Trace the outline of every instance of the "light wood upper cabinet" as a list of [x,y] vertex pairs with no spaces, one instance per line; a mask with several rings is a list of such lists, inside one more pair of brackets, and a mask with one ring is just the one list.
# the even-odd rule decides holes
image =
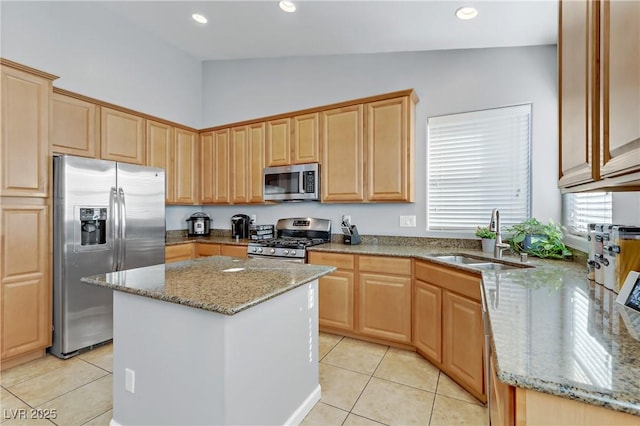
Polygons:
[[200,134],[200,203],[205,204],[212,204],[214,200],[214,142],[213,132],[205,132]]
[[484,387],[483,344],[484,335],[480,302],[475,301],[450,291],[444,290],[442,298],[443,344],[443,365],[447,372],[454,377],[479,399],[486,402],[486,395]]
[[601,1],[601,75],[602,95],[601,99],[602,129],[602,166],[600,172],[603,177],[610,177],[631,172],[640,171],[640,1],[610,1]]
[[230,147],[229,151],[230,163],[230,171],[229,178],[231,189],[231,203],[249,203],[249,182],[251,177],[249,152],[250,150],[250,135],[248,126],[241,126],[230,129]]
[[410,101],[409,97],[402,97],[374,102],[366,104],[366,147],[367,197],[368,201],[402,201],[409,202],[413,201],[414,191],[414,157],[413,153],[414,145],[413,135],[414,121],[414,103]]
[[315,163],[320,161],[319,117],[319,113],[311,113],[292,117],[291,121],[293,129],[292,160],[292,164]]
[[201,201],[204,204],[223,203],[221,204],[229,203],[230,199],[229,188],[229,173],[231,169],[229,165],[230,129],[224,129],[201,134],[202,141],[201,146],[202,192]]
[[58,93],[53,93],[52,100],[52,112],[51,135],[51,153],[67,154],[92,158],[98,158],[100,151],[100,107],[93,103]]
[[592,181],[598,179],[597,161],[594,164],[594,153],[596,160],[598,147],[594,142],[594,111],[595,84],[594,35],[595,28],[594,1],[572,1],[560,0],[560,18],[558,50],[559,60],[558,82],[559,92],[559,119],[562,124],[559,129],[560,157],[560,186],[568,186]]
[[254,123],[249,126],[249,203],[261,203],[264,201],[263,194],[263,170],[265,166],[265,123]]
[[271,120],[266,122],[266,166],[285,166],[291,164],[291,156],[290,139],[291,135],[289,118],[280,118],[282,119]]
[[2,106],[1,117],[2,125],[0,141],[0,155],[1,175],[0,196],[35,197],[47,197],[48,193],[50,101],[51,97],[53,76],[32,73],[5,65],[5,61],[0,65],[1,79],[1,98]]
[[145,134],[144,118],[121,111],[103,107],[101,109],[101,158],[107,160],[120,161],[133,164],[143,165],[145,160]]
[[179,128],[175,128],[174,133],[175,149],[174,178],[175,204],[197,204],[199,199],[198,195],[199,183],[198,156],[198,134],[191,131]]
[[0,351],[4,368],[11,364],[6,360],[35,351],[42,356],[45,348],[51,345],[51,289],[49,225],[49,209],[44,200],[3,198],[0,204],[0,222],[2,229],[2,258],[0,300],[2,329],[0,343]]
[[146,166],[161,168],[165,169],[165,197],[167,205],[175,202],[175,186],[176,184],[174,144],[174,128],[166,124],[150,120],[146,120]]
[[322,133],[322,171],[321,175],[322,187],[322,202],[353,202],[364,201],[363,173],[363,104],[350,106],[321,112]]

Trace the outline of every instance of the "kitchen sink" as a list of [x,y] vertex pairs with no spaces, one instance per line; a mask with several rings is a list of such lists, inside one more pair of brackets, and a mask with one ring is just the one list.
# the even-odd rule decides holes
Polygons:
[[453,263],[462,264],[471,268],[489,271],[501,271],[514,269],[527,268],[532,267],[528,265],[513,265],[502,263],[489,261],[488,259],[475,258],[462,255],[443,255],[434,257],[437,259]]
[[460,255],[444,255],[442,256],[436,256],[437,259],[443,260],[448,262],[464,264],[486,263],[487,261],[483,259],[478,259]]

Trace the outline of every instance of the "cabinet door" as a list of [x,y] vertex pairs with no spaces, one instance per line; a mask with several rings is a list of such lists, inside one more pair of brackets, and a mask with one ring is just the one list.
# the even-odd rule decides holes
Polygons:
[[600,174],[605,177],[628,173],[640,170],[640,1],[606,1],[601,2],[602,11],[601,28],[602,99],[602,129],[603,163]]
[[249,177],[249,202],[254,203],[261,203],[264,201],[263,196],[263,170],[265,166],[265,123],[256,123],[249,125]]
[[319,148],[320,144],[319,137],[319,113],[312,113],[293,117],[292,119],[293,135],[292,148],[293,164],[311,163],[320,162]]
[[242,126],[240,127],[232,128],[230,132],[230,171],[229,178],[231,189],[231,203],[248,203],[249,199],[249,130],[248,126]]
[[205,204],[210,204],[214,202],[214,139],[213,132],[200,133],[200,203]]
[[212,164],[213,168],[214,194],[214,203],[228,203],[230,198],[229,193],[229,139],[229,129],[225,129],[214,132],[213,156],[214,160]]
[[50,80],[30,73],[1,65],[1,117],[2,125],[0,141],[0,159],[2,184],[0,186],[0,196],[37,197],[48,197],[49,109],[52,88]]
[[184,244],[170,245],[165,247],[165,263],[169,263],[187,260],[193,259],[194,255],[194,244],[188,243]]
[[218,244],[213,244],[197,243],[196,248],[197,253],[197,257],[201,257],[216,256],[221,254],[221,246]]
[[199,175],[198,170],[198,135],[194,132],[177,128],[175,130],[175,171],[174,175],[175,193],[175,202],[182,204],[197,204],[198,196],[198,179]]
[[221,247],[221,255],[242,258],[247,258],[247,246],[227,245],[222,244]]
[[366,140],[367,200],[372,201],[413,201],[413,165],[414,161],[413,156],[414,145],[413,136],[413,104],[407,97],[371,102],[366,105]]
[[442,325],[441,314],[442,292],[440,288],[416,279],[415,284],[413,302],[413,343],[419,352],[438,364],[442,363]]
[[354,312],[354,272],[341,270],[337,270],[329,275],[320,278],[319,283],[318,298],[319,302],[319,326],[348,331],[354,331],[354,321],[355,317]]
[[174,135],[174,131],[173,127],[163,123],[147,120],[146,123],[146,165],[165,169],[165,193],[166,203],[175,203],[175,183],[176,177],[175,172]]
[[454,293],[444,290],[443,295],[443,367],[456,378],[458,382],[469,390],[478,398],[485,394],[484,387],[483,362],[483,343],[484,333],[482,321],[481,307],[480,303]]
[[595,28],[594,23],[594,1],[576,1],[560,0],[559,11],[558,55],[559,59],[558,75],[559,97],[559,158],[560,166],[559,187],[565,187],[598,180],[598,144],[595,138],[598,134],[594,130],[594,97],[595,93],[594,68],[595,64],[594,55]]
[[266,122],[267,141],[266,164],[268,166],[281,166],[291,164],[290,139],[290,118],[283,118]]
[[53,93],[52,98],[51,149],[52,153],[68,154],[93,158],[99,158],[99,142],[100,138],[99,131],[99,107],[92,103],[72,97],[57,93]]
[[490,405],[489,409],[490,415],[490,423],[494,426],[510,426],[514,425],[515,419],[515,395],[514,388],[502,382],[498,379],[495,370],[494,359],[490,359],[490,375],[491,373],[490,387],[491,396],[489,399]]
[[356,202],[364,200],[363,171],[363,105],[355,105],[348,107],[340,108],[321,112],[322,134],[322,170],[321,174],[322,186],[322,202]]
[[49,263],[50,254],[48,225],[49,221],[48,208],[43,201],[36,204],[21,203],[18,199],[14,205],[10,200],[3,199],[0,208],[0,222],[3,231],[2,248],[1,290],[0,297],[2,330],[0,339],[2,360],[37,350],[42,350],[51,345],[51,277]]
[[359,313],[358,331],[363,334],[391,341],[406,343],[411,343],[411,278],[369,273],[359,273],[358,301]]
[[126,163],[143,165],[145,160],[144,118],[138,116],[109,108],[101,107],[101,155],[102,159],[125,162]]

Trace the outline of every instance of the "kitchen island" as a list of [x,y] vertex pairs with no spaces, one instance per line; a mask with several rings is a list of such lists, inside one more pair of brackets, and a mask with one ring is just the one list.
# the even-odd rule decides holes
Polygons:
[[317,279],[333,271],[332,267],[216,256],[189,261],[139,268],[84,278],[85,283],[114,289],[114,349],[113,424],[298,424],[320,398],[318,371],[318,326]]

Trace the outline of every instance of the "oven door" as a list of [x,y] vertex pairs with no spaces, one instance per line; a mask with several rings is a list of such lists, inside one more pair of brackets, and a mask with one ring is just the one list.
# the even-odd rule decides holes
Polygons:
[[305,258],[290,258],[286,257],[266,256],[252,254],[248,254],[247,257],[250,258],[266,260],[282,261],[286,262],[297,263],[306,263]]

